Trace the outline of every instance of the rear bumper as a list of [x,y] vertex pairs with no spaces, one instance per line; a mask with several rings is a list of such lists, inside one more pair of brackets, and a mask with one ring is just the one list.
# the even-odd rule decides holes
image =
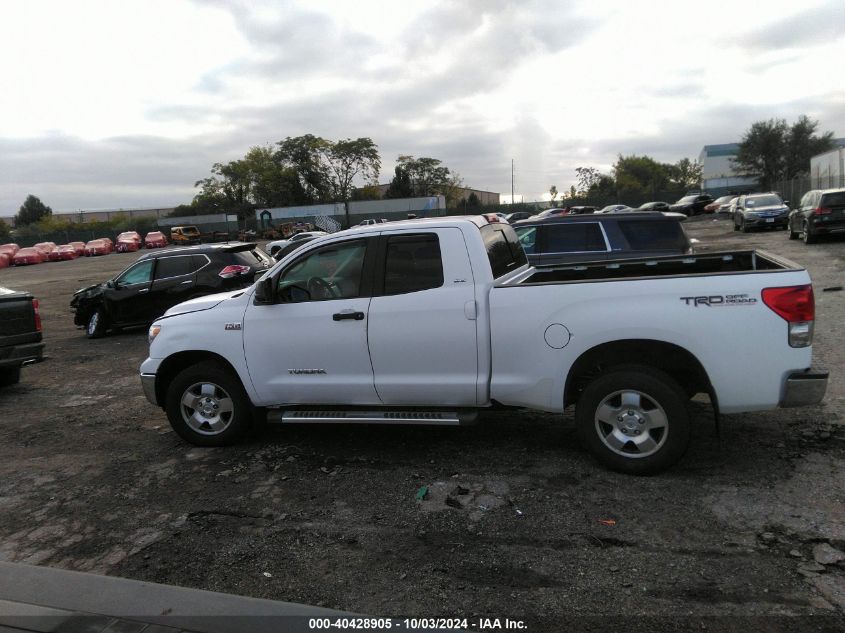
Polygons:
[[0,348],[0,368],[4,368],[18,366],[35,362],[41,362],[43,358],[44,342],[37,342],[39,343],[24,344]]
[[795,407],[817,404],[823,399],[826,391],[829,373],[822,370],[809,369],[805,371],[792,373],[787,378],[782,398],[779,404],[780,408]]

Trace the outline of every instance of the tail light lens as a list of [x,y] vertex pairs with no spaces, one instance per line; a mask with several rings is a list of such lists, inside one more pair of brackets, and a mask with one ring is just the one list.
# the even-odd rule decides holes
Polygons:
[[788,322],[788,337],[789,345],[796,348],[807,347],[812,344],[814,321],[814,297],[812,285],[802,285],[789,287],[767,288],[762,291],[762,298],[764,303],[782,318]]
[[34,313],[34,319],[36,331],[41,332],[42,330],[42,324],[39,309],[39,302],[36,298],[32,300],[32,305]]
[[816,215],[828,215],[832,213],[832,209],[823,207],[818,207],[813,210],[813,214]]
[[237,276],[247,274],[251,272],[251,267],[244,265],[228,265],[217,274],[222,278],[232,278]]

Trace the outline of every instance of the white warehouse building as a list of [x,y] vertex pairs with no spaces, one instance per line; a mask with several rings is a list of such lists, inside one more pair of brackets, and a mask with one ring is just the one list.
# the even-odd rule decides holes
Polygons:
[[739,149],[739,143],[727,143],[723,144],[705,145],[699,156],[699,161],[702,166],[702,191],[711,195],[715,198],[723,195],[743,193],[753,191],[757,186],[756,178],[738,175],[733,166],[732,159],[736,157]]

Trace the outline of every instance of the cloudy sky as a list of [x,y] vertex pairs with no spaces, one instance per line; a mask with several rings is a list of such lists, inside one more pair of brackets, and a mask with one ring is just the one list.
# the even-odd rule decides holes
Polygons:
[[792,120],[803,112],[819,120],[823,129],[845,137],[845,2],[809,0],[726,1],[536,0],[325,0],[277,1],[240,0],[192,1],[0,0],[0,216],[13,215],[29,192],[39,196],[56,211],[174,205],[191,201],[194,181],[206,176],[212,164],[239,158],[251,147],[310,132],[330,139],[369,136],[378,144],[383,158],[382,182],[389,182],[397,154],[438,157],[472,187],[510,194],[511,158],[516,162],[516,195],[539,200],[553,183],[562,191],[575,181],[575,166],[609,167],[618,153],[646,153],[666,162],[696,156],[704,144],[737,141],[753,121],[775,117]]

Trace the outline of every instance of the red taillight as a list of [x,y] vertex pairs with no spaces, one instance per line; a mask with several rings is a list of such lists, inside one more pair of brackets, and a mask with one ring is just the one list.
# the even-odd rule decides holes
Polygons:
[[770,288],[763,289],[762,294],[763,302],[776,313],[790,323],[814,321],[814,296],[811,284],[799,286]]
[[223,278],[230,278],[234,277],[238,275],[242,275],[251,272],[251,267],[244,265],[228,265],[217,274]]
[[832,209],[823,207],[818,207],[813,210],[813,214],[816,215],[828,215],[832,213]]
[[42,330],[42,326],[40,314],[39,309],[39,303],[37,299],[32,299],[32,305],[34,313],[34,318],[36,331],[41,332]]

